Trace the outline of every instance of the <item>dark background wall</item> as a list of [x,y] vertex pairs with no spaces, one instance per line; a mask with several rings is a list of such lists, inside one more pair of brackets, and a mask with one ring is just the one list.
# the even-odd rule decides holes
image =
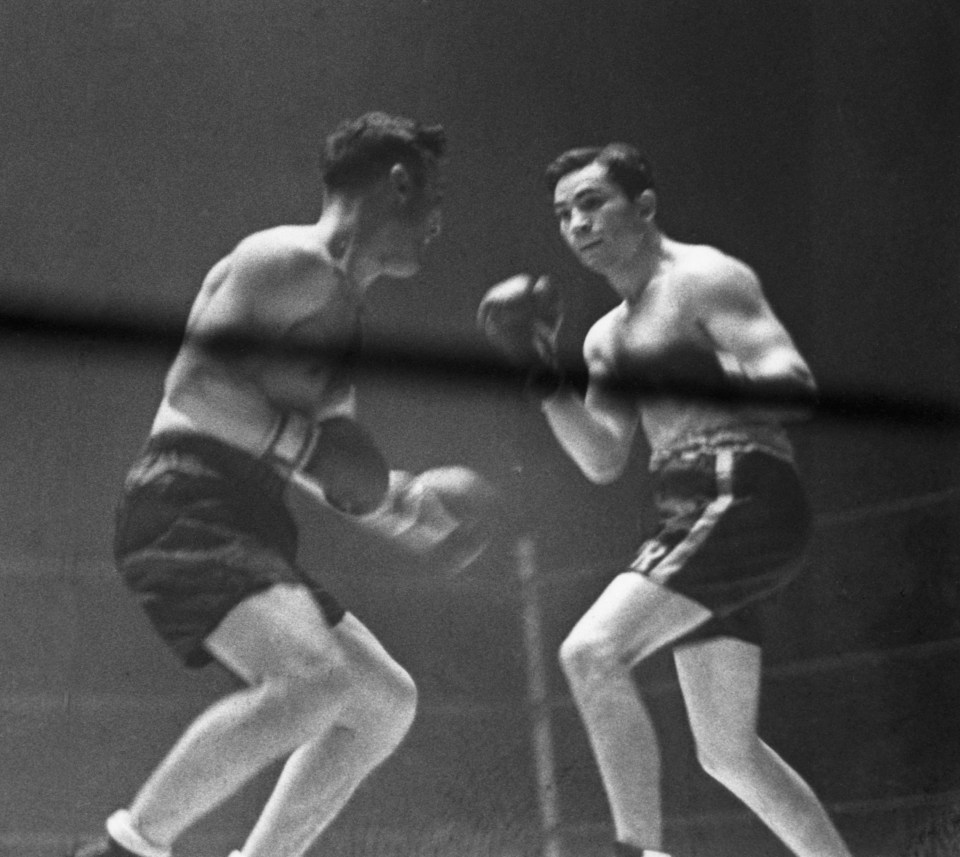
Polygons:
[[[568,146],[617,138],[642,144],[657,168],[662,226],[677,239],[713,243],[749,261],[828,392],[956,401],[960,208],[960,22],[947,0],[609,1],[587,4],[525,0],[263,0],[40,2],[1,5],[0,310],[26,302],[51,313],[181,324],[205,270],[244,234],[280,222],[306,222],[318,216],[317,149],[335,121],[372,108],[444,122],[451,140],[445,233],[421,278],[380,286],[370,304],[373,341],[465,354],[481,347],[472,326],[476,302],[491,283],[518,270],[555,271],[570,305],[562,347],[573,362],[589,324],[613,303],[612,294],[563,255],[540,178],[543,165]],[[215,672],[187,677],[152,637],[108,567],[116,488],[148,427],[170,351],[132,341],[107,348],[96,337],[44,339],[7,329],[0,345],[0,808],[0,852],[33,854],[98,827],[104,814],[127,799],[186,721],[230,682]],[[796,441],[821,523],[809,571],[771,615],[764,730],[837,810],[849,834],[901,845],[921,823],[893,803],[946,800],[960,788],[957,553],[957,428],[831,415],[797,429]],[[535,815],[527,747],[518,594],[508,563],[489,561],[485,576],[454,586],[405,581],[389,551],[305,514],[304,564],[324,576],[413,671],[424,689],[424,710],[410,741],[359,797],[330,835],[342,848],[393,849],[417,834],[435,850],[530,848]],[[589,486],[555,448],[539,418],[507,391],[442,370],[426,379],[371,374],[361,379],[362,413],[397,466],[416,468],[463,460],[501,481],[539,538],[549,649],[637,543],[637,504],[646,509],[641,448],[635,473],[605,490]],[[678,852],[694,853],[718,825],[740,825],[712,854],[779,847],[695,768],[666,659],[643,668],[668,748],[667,805]],[[554,672],[563,803],[570,826],[602,830],[607,817],[585,744]],[[202,826],[196,842],[236,844],[269,781],[265,779]],[[894,835],[878,821],[896,817]]]

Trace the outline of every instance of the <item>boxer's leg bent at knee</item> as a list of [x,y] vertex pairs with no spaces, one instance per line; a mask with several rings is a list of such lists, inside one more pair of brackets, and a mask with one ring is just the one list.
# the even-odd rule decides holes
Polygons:
[[298,854],[300,847],[277,850],[279,840],[303,840],[304,848],[339,810],[362,779],[397,746],[412,722],[416,696],[412,681],[353,616],[347,616],[333,629],[328,627],[307,588],[280,584],[239,604],[208,639],[207,647],[219,661],[250,683],[250,687],[220,701],[198,717],[140,791],[129,810],[132,824],[148,840],[163,848],[272,761],[290,755],[274,793],[250,840],[268,839],[275,853]]
[[412,724],[416,706],[416,690],[413,680],[388,654],[371,633],[354,617],[348,614],[333,631],[353,671],[353,678],[347,699],[331,727],[319,738],[298,748],[287,762],[274,791],[244,847],[243,857],[271,857],[276,854],[292,855],[301,854],[338,813],[365,777],[397,748]]
[[729,636],[698,641],[678,647],[673,653],[701,767],[743,801],[798,857],[849,857],[850,853],[820,802],[808,784],[771,748],[757,736],[757,720],[761,675],[761,648],[753,643]]
[[651,718],[633,680],[632,669],[640,660],[711,619],[712,614],[706,608],[635,573],[624,573],[615,578],[598,600],[579,621],[560,647],[560,660],[599,768],[611,809],[617,842],[640,848],[660,848],[662,844],[659,749]]
[[297,855],[337,812],[361,780],[397,746],[412,722],[416,698],[413,682],[363,626],[295,567],[296,531],[272,476],[241,455],[204,444],[202,448],[150,450],[131,478],[118,516],[117,565],[159,632],[188,666],[200,666],[214,658],[249,686],[220,701],[197,718],[139,792],[128,812],[113,818],[112,833],[135,851],[151,844],[162,853],[185,830],[271,762],[289,756],[281,778],[250,842],[250,857],[258,853],[257,837],[270,837],[272,854]]
[[765,498],[734,496],[737,453],[729,450],[673,461],[658,498],[662,516],[660,533],[643,546],[629,572],[616,577],[561,645],[561,663],[589,737],[608,794],[618,843],[639,848],[661,848],[662,838],[659,756],[653,726],[634,682],[631,668],[658,649],[684,641],[733,633],[749,640],[759,639],[756,616],[749,609],[742,620],[736,610],[768,594],[785,580],[784,559],[766,548],[792,555],[804,537],[803,514],[790,522],[798,534],[781,538],[770,534],[768,522],[756,523],[776,502]]

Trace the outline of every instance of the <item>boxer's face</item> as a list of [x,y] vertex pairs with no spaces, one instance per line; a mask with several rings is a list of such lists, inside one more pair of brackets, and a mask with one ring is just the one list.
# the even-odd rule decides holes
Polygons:
[[629,199],[621,188],[610,178],[604,165],[594,162],[565,175],[557,183],[554,194],[554,208],[562,238],[585,267],[601,273],[630,259],[641,247],[645,222],[643,208]]

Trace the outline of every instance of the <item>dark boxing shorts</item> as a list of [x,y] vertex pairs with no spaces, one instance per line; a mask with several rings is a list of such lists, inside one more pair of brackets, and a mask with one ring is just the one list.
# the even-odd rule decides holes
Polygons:
[[310,588],[330,625],[338,624],[345,612],[335,599],[300,572],[296,564],[297,529],[284,500],[284,482],[267,464],[214,439],[183,433],[154,436],[127,476],[117,514],[114,551],[117,568],[160,635],[188,667],[200,667],[213,660],[202,643],[234,607],[252,595],[282,582],[303,584]]
[[794,465],[783,458],[750,446],[706,444],[665,455],[654,470],[656,507],[660,523],[656,535],[644,543],[630,569],[703,605],[713,613],[715,618],[679,642],[731,635],[759,645],[762,631],[758,603],[786,584],[799,572],[811,532],[811,513]]

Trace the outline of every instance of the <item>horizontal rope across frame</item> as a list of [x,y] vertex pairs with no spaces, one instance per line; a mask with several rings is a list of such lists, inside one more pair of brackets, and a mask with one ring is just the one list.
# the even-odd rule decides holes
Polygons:
[[817,528],[829,528],[843,526],[909,512],[942,504],[960,500],[960,486],[953,486],[945,489],[861,506],[829,513],[820,513],[815,516],[814,523]]
[[[168,352],[184,342],[184,319],[176,318],[143,320],[116,312],[89,314],[57,315],[37,306],[7,301],[0,309],[0,331],[48,341],[81,340],[104,347]],[[455,351],[385,342],[366,344],[356,364],[369,373],[409,376],[426,379],[456,377],[480,386],[522,389],[529,370],[499,358],[488,348],[474,345]],[[942,430],[960,430],[960,403],[935,397],[902,395],[880,390],[854,391],[822,386],[813,414],[845,421],[865,421]],[[349,355],[352,344],[346,341],[320,348],[314,344],[278,338],[225,334],[193,341],[223,353],[272,355],[289,359],[340,359]],[[620,393],[642,395],[665,395],[790,407],[809,405],[805,399],[779,396],[740,395],[693,382],[665,387],[653,386],[641,378],[627,376],[610,387]],[[589,378],[581,365],[562,366],[569,384],[584,388]],[[8,348],[17,346],[9,338],[2,344]]]

